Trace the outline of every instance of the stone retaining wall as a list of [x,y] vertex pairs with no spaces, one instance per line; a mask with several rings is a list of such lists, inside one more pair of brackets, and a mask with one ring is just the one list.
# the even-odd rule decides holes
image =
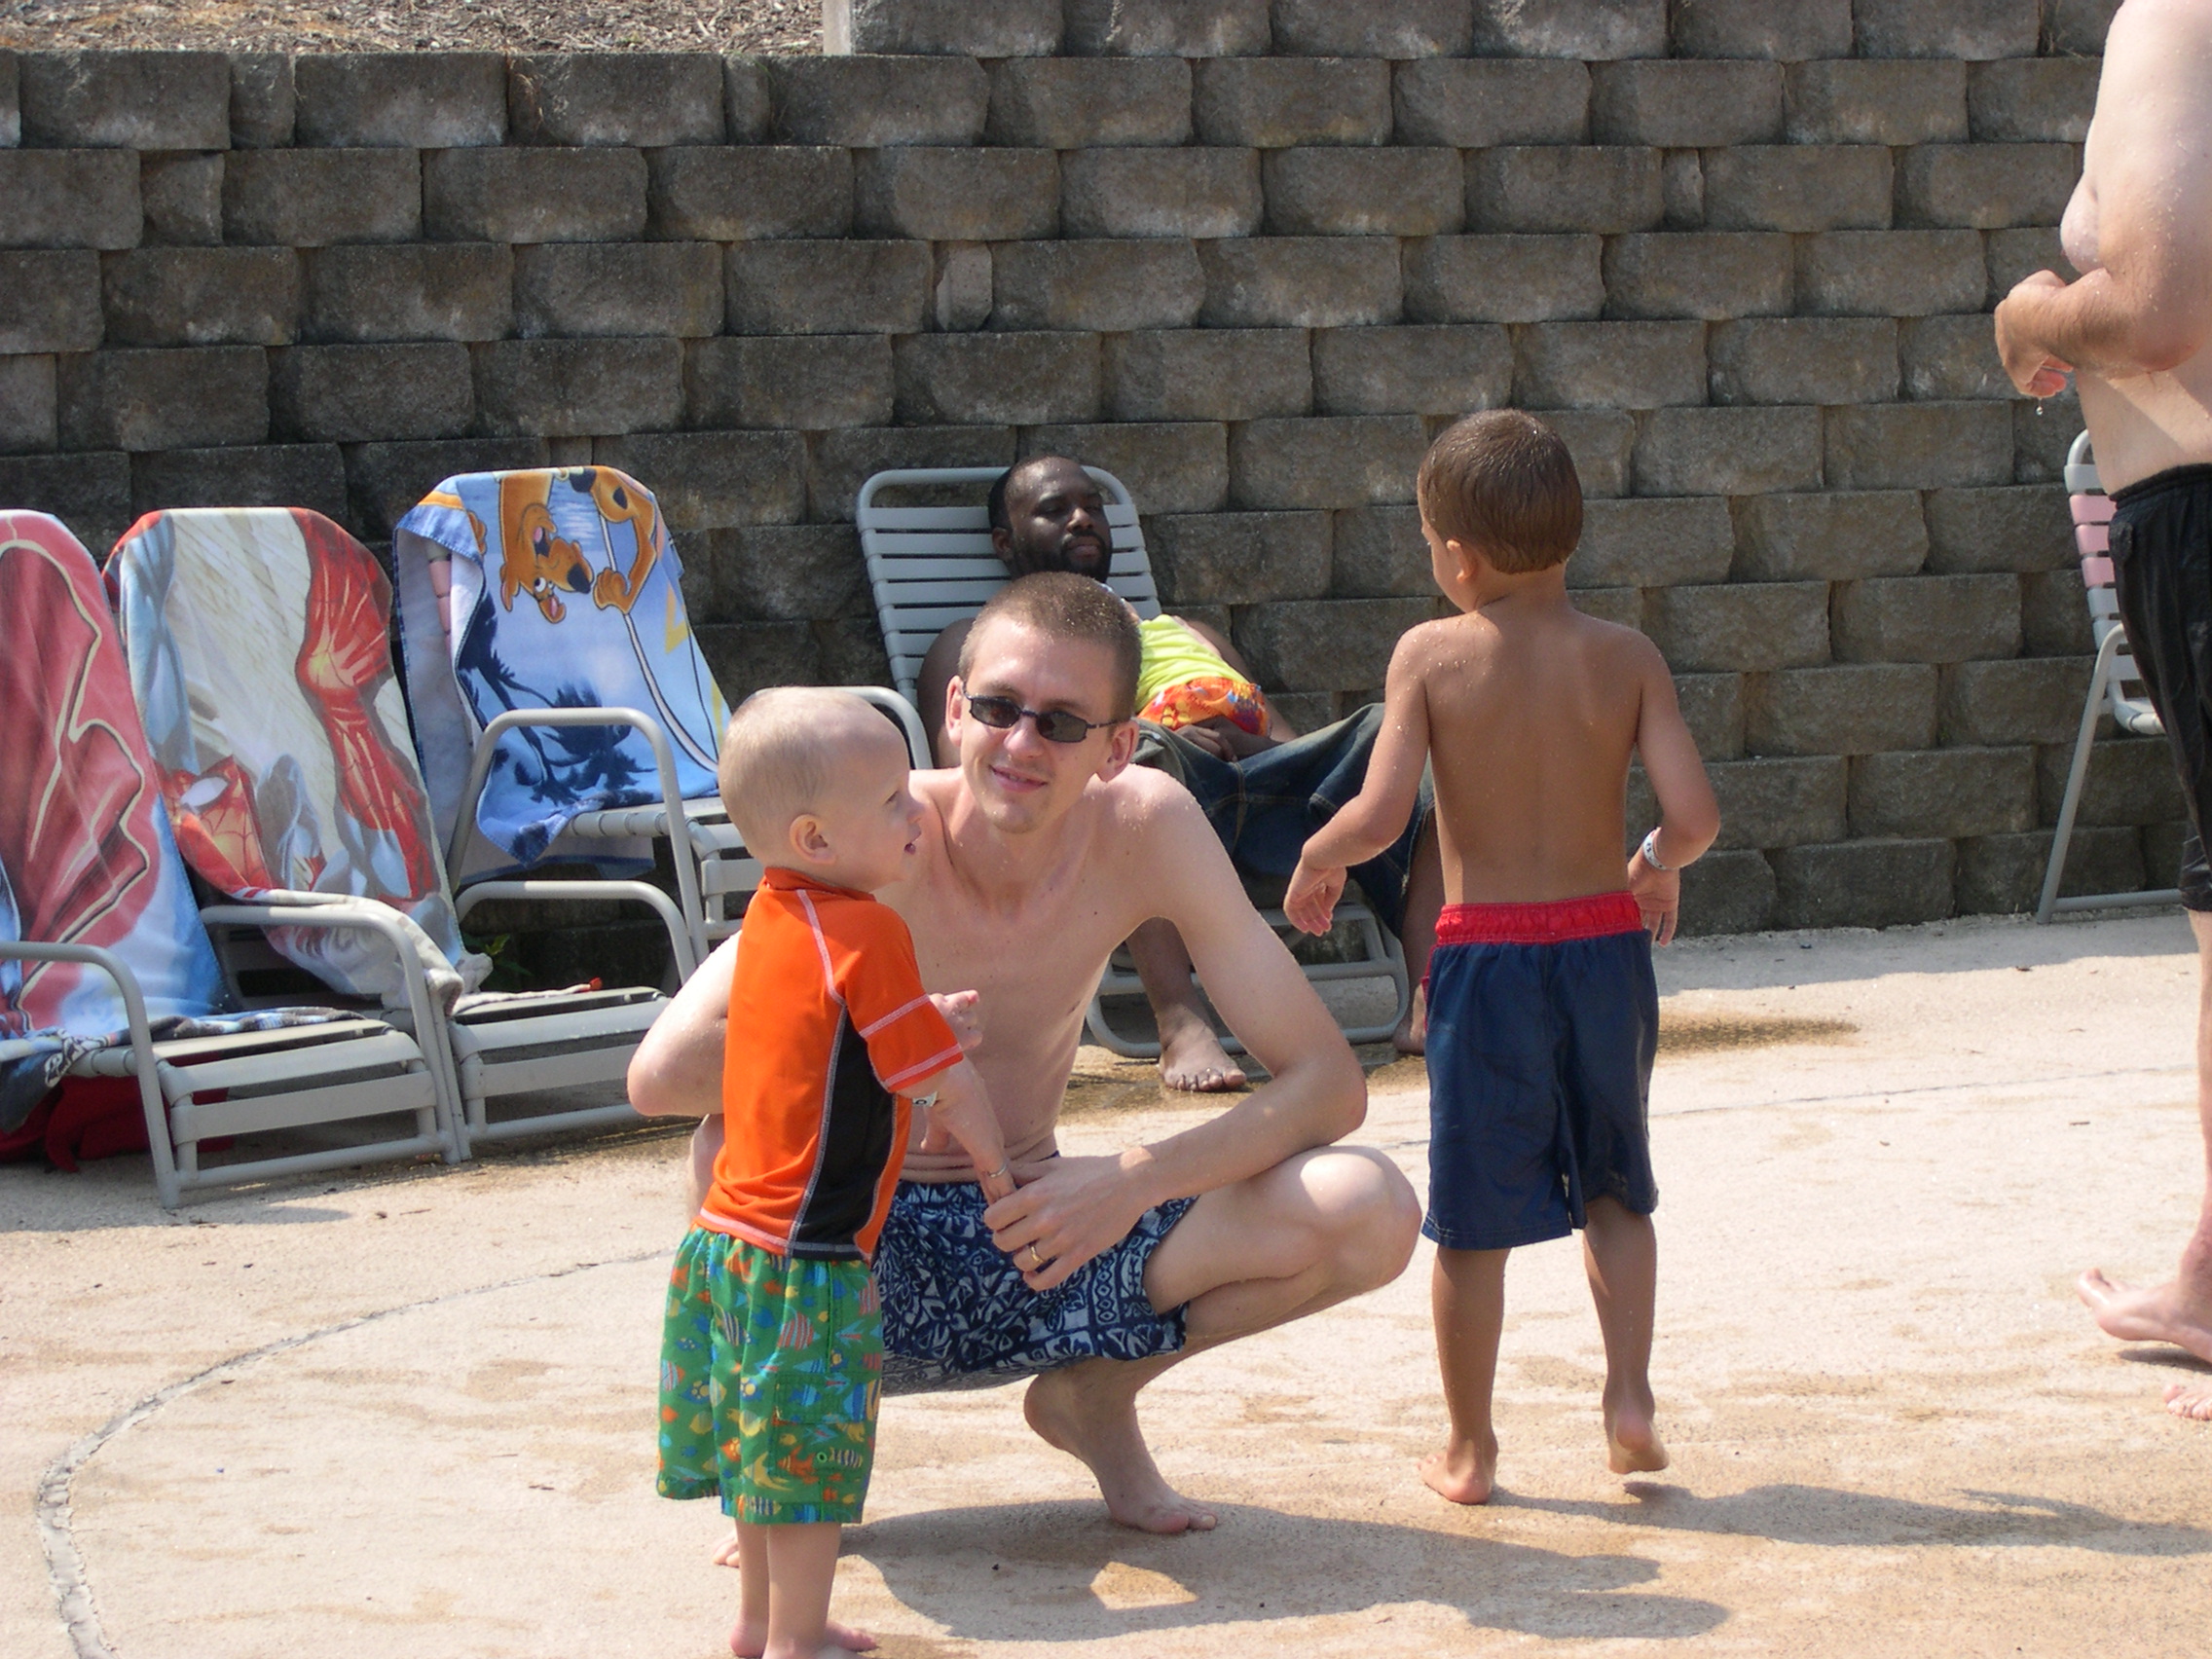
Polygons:
[[[2085,615],[2057,478],[2077,412],[2011,397],[1992,352],[1986,310],[2021,274],[2062,263],[2054,229],[2078,170],[2108,4],[2061,0],[830,0],[830,56],[0,55],[0,500],[56,511],[97,548],[153,506],[271,501],[318,507],[376,542],[426,486],[459,469],[599,461],[656,489],[681,540],[699,634],[732,696],[776,681],[884,677],[850,514],[859,480],[883,465],[997,463],[1050,446],[1118,471],[1138,495],[1169,602],[1227,626],[1295,719],[1317,722],[1373,695],[1396,634],[1432,609],[1410,487],[1428,435],[1461,411],[1508,402],[1545,412],[1574,446],[1592,504],[1571,578],[1589,609],[1646,629],[1675,666],[1728,823],[1689,888],[1694,928],[1900,922],[2032,903],[2088,671]],[[2116,740],[2099,750],[2074,866],[2096,889],[2169,878],[2182,808],[2160,744]]]

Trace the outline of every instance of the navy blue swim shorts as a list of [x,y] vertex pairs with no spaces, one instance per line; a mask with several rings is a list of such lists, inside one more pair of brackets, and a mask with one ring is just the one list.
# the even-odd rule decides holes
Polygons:
[[1634,898],[1625,892],[1546,903],[1452,905],[1443,910],[1427,979],[1427,1060],[1431,1100],[1430,1198],[1423,1235],[1446,1248],[1504,1249],[1560,1237],[1584,1225],[1589,1200],[1611,1198],[1636,1214],[1651,1214],[1658,1198],[1647,1147],[1646,1107],[1657,1034],[1657,995],[1648,943]]

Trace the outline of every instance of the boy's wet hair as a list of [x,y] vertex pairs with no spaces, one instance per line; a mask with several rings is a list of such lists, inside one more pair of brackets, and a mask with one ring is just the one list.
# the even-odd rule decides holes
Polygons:
[[1136,618],[1126,604],[1099,581],[1069,571],[1041,571],[1018,577],[998,590],[976,616],[962,644],[957,669],[963,684],[973,672],[977,643],[989,622],[1000,619],[1012,620],[1059,640],[1100,645],[1110,652],[1116,669],[1108,719],[1124,719],[1134,716],[1141,660],[1141,644]]
[[819,809],[837,782],[838,742],[859,730],[872,733],[883,718],[870,704],[849,691],[831,687],[787,686],[766,688],[748,696],[733,715],[722,740],[716,773],[721,803],[755,857],[776,862],[787,829],[799,814]]
[[1491,410],[1464,418],[1436,438],[1425,455],[1418,474],[1417,497],[1423,518],[1443,537],[1478,550],[1499,571],[1520,574],[1564,563],[1578,543],[1583,522],[1582,493],[1571,456],[1557,432],[1540,421],[1519,410]]

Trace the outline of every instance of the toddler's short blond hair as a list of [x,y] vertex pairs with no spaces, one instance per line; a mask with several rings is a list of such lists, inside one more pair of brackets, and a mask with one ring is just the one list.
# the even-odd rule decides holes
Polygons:
[[762,689],[746,698],[732,717],[720,747],[717,777],[720,801],[753,856],[774,862],[791,823],[799,815],[819,809],[835,786],[838,753],[845,743],[877,728],[892,736],[883,717],[867,702],[849,691],[831,687],[787,686]]

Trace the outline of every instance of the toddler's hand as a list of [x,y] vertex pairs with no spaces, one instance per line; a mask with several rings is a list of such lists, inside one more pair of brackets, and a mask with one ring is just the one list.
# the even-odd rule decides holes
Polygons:
[[963,1051],[971,1051],[979,1044],[982,1034],[982,1021],[979,1007],[979,992],[971,989],[947,994],[928,993],[929,999],[952,1029]]
[[1015,1190],[999,1124],[980,1076],[971,1062],[964,1060],[939,1076],[936,1102],[930,1107],[920,1151],[944,1152],[956,1145],[967,1155],[977,1175],[986,1201],[995,1201]]
[[1628,868],[1628,887],[1638,903],[1644,928],[1655,945],[1669,944],[1675,935],[1679,904],[1680,874],[1678,869],[1658,870],[1644,861],[1641,849],[1630,861]]
[[1302,856],[1291,879],[1283,904],[1285,915],[1295,927],[1310,935],[1323,935],[1329,930],[1335,907],[1346,884],[1346,870],[1342,866],[1314,866]]

